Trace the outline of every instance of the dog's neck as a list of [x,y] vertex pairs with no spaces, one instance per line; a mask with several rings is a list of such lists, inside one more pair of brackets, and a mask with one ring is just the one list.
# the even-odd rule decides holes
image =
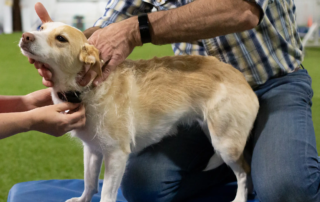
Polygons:
[[[60,100],[66,102],[76,103],[80,103],[82,102],[87,103],[90,99],[88,101],[88,96],[90,97],[93,95],[90,93],[93,89],[95,91],[99,89],[99,87],[93,87],[92,84],[93,80],[88,83],[85,87],[79,85],[77,82],[79,74],[73,75],[60,72],[58,72],[55,75],[54,85],[55,97]],[[109,75],[107,80],[102,83],[101,84],[101,85],[103,89],[103,94],[104,94],[109,91],[109,87],[110,87],[114,79],[116,79],[117,72],[118,70],[117,69],[112,72]]]
[[55,91],[57,96],[61,101],[75,103],[80,103],[82,102],[81,95],[82,92],[90,88],[91,82],[87,87],[83,87],[78,84],[76,80],[77,80],[77,75],[71,74],[69,74],[65,72],[59,72],[59,70],[54,72],[54,77],[53,79],[54,87],[53,87]]

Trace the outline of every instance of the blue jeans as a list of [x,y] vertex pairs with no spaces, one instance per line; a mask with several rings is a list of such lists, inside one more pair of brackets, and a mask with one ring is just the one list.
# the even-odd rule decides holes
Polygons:
[[[250,138],[245,151],[251,153],[251,173],[255,190],[258,198],[262,202],[313,202],[320,201],[320,171],[315,136],[311,114],[311,109],[313,92],[311,88],[311,79],[305,69],[277,78],[271,79],[255,91],[260,101],[260,109]],[[159,143],[149,147],[137,154],[131,154],[122,183],[122,188],[125,196],[129,202],[164,202],[179,201],[184,202],[196,197],[209,190],[214,190],[231,181],[235,181],[235,177],[231,169],[224,165],[207,172],[202,172],[214,151],[209,141],[197,124],[190,127],[180,127],[177,135],[166,138]]]

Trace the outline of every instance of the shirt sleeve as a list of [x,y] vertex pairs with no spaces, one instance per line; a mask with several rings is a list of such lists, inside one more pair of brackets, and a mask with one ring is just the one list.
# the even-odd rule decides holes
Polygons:
[[259,25],[260,23],[264,17],[265,15],[266,10],[269,4],[269,3],[273,3],[275,1],[273,0],[244,0],[249,2],[256,3],[260,8],[262,13],[261,14],[260,20],[259,21]]
[[107,26],[112,23],[121,21],[135,15],[137,15],[141,13],[150,13],[153,7],[150,3],[147,3],[142,0],[109,0],[105,8],[105,12],[103,16],[98,19],[95,23],[94,26],[99,26],[102,28]]
[[184,43],[176,43],[172,44],[172,48],[175,55],[200,55],[207,56],[207,53],[203,45],[203,42],[201,41],[192,41],[194,42]]

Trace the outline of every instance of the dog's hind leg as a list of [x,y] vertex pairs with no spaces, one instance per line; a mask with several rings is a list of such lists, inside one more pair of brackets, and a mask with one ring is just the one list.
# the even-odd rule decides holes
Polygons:
[[219,155],[225,163],[232,169],[236,176],[238,184],[238,188],[236,196],[233,202],[247,202],[248,186],[248,175],[250,171],[250,168],[246,162],[243,157],[243,151],[245,146],[249,131],[244,129],[240,126],[234,127],[235,123],[229,123],[234,121],[232,119],[225,119],[218,115],[217,116],[214,120],[210,119],[208,121],[208,128],[210,132],[211,140],[216,153],[210,160],[207,167],[207,170],[218,165],[221,163]]
[[98,193],[98,183],[100,172],[103,157],[101,153],[88,147],[88,146],[84,144],[84,175],[85,189],[81,197],[77,198],[73,198],[66,201],[67,202],[90,202],[94,194]]
[[[221,157],[216,151],[215,153],[210,159],[206,167],[203,171],[206,171],[214,169],[218,167],[224,163],[224,162]],[[198,120],[199,124],[201,127],[203,131],[206,135],[211,142],[210,133],[211,132],[209,132],[207,123],[200,120]]]

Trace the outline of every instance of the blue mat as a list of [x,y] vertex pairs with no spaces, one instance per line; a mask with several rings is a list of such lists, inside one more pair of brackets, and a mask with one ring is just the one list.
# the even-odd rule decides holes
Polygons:
[[[47,180],[45,181],[36,181],[24,182],[14,185],[11,189],[9,193],[7,202],[64,202],[68,199],[81,196],[84,188],[84,180]],[[210,191],[194,199],[191,199],[187,202],[213,202],[211,201],[220,202],[229,202],[234,199],[235,192],[237,187],[236,183],[230,183],[220,188],[216,188],[214,192]],[[122,193],[120,188],[119,190],[117,200],[117,202],[127,202]],[[91,202],[100,202],[100,192],[94,195]],[[256,196],[249,196],[248,202],[260,202],[254,198]],[[102,184],[101,180],[99,184],[101,191]]]

